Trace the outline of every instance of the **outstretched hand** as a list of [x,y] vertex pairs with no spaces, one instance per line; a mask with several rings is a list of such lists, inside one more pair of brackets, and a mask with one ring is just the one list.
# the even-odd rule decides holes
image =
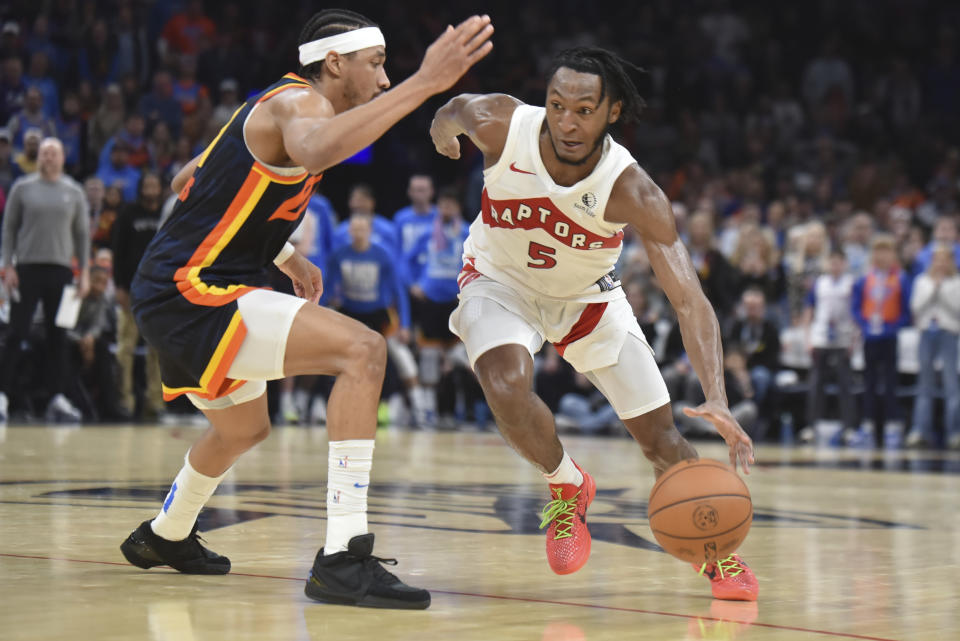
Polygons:
[[430,86],[435,94],[451,88],[466,72],[470,67],[488,54],[494,45],[489,40],[494,30],[489,16],[475,16],[469,18],[456,27],[449,26],[426,51],[418,73]]
[[318,303],[323,291],[322,273],[319,268],[297,251],[292,256],[277,268],[290,278],[294,287],[294,291],[297,296],[308,300],[314,304]]
[[687,407],[683,410],[686,415],[692,417],[702,418],[710,422],[728,445],[731,466],[736,470],[739,462],[745,474],[750,474],[749,465],[755,463],[754,449],[752,441],[730,412],[729,408],[725,404],[715,401],[708,401],[696,407]]

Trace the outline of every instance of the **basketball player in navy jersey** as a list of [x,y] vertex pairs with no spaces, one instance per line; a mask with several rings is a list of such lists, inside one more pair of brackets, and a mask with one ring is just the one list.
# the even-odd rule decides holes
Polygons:
[[[190,449],[157,518],[142,523],[120,547],[127,560],[142,569],[165,564],[185,573],[224,574],[230,570],[229,560],[206,549],[197,537],[196,517],[236,459],[266,437],[270,430],[264,381],[288,376],[325,374],[337,376],[328,406],[329,456],[326,542],[317,555],[305,591],[316,601],[373,607],[423,609],[431,603],[428,591],[407,586],[381,566],[382,559],[372,555],[374,535],[367,531],[366,504],[386,350],[383,338],[354,320],[316,305],[322,290],[321,272],[286,241],[299,222],[322,172],[364,148],[430,96],[448,88],[492,49],[490,18],[475,16],[447,30],[428,49],[418,72],[392,90],[383,66],[386,54],[383,34],[369,19],[347,10],[325,10],[312,17],[301,33],[299,51],[300,68],[241,105],[206,150],[181,170],[172,182],[180,201],[147,249],[130,291],[134,314],[143,335],[159,353],[165,399],[185,394],[206,416],[212,425]],[[299,298],[263,289],[270,260],[291,278]]]
[[[592,477],[573,462],[559,441],[551,411],[533,391],[533,354],[549,339],[561,355],[603,392],[660,476],[672,464],[698,455],[674,426],[667,390],[650,348],[612,270],[620,254],[624,226],[631,225],[639,235],[658,280],[676,311],[686,350],[703,388],[707,402],[686,412],[710,421],[728,444],[732,465],[753,463],[753,444],[727,408],[718,322],[677,231],[668,199],[626,150],[607,134],[618,119],[636,119],[643,104],[621,58],[603,49],[579,48],[558,53],[548,75],[546,108],[529,106],[506,94],[457,96],[438,111],[430,131],[438,152],[453,159],[460,156],[458,136],[465,133],[483,153],[485,164],[482,209],[464,246],[464,268],[460,278],[460,303],[450,318],[450,328],[461,337],[502,435],[518,452],[542,471],[549,485],[551,500],[544,510],[541,527],[547,527],[547,554],[550,567],[560,575],[577,571],[589,558],[591,540],[584,515],[597,490]],[[719,550],[727,556],[694,566],[710,578],[714,597],[735,600],[756,600],[757,578],[732,550]]]

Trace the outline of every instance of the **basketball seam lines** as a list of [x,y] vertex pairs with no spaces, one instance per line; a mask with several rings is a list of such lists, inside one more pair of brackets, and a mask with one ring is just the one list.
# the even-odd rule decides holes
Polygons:
[[749,495],[725,493],[723,494],[715,494],[689,498],[672,503],[661,507],[652,513],[648,513],[648,520],[656,514],[668,508],[684,503],[701,500],[705,500],[713,498],[726,497],[739,497],[747,499],[752,505],[752,500]]
[[656,480],[655,485],[651,493],[650,499],[652,500],[656,490],[658,490],[666,481],[684,470],[702,465],[728,470],[729,472],[729,466],[713,459],[698,459],[696,462],[689,464],[674,471],[667,475]]
[[664,531],[651,529],[655,533],[659,533],[674,539],[689,540],[699,540],[719,537],[729,533],[737,529],[753,517],[752,508],[749,515],[739,523],[725,531],[717,533],[707,534],[691,537],[677,536]]

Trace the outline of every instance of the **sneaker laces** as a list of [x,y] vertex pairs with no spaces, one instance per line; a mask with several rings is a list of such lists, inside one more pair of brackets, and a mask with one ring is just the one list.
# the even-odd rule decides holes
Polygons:
[[575,515],[579,491],[569,499],[562,499],[562,487],[554,487],[553,490],[557,498],[547,503],[544,507],[541,515],[542,520],[538,528],[543,529],[552,521],[556,520],[557,526],[555,531],[554,540],[572,537],[573,519]]
[[[716,567],[721,580],[729,577],[734,577],[744,572],[744,566],[731,554],[727,557],[716,562]],[[704,563],[698,573],[702,576],[709,564]]]
[[367,555],[351,555],[355,558],[362,562],[365,566],[370,568],[376,577],[382,580],[385,579],[399,580],[395,575],[383,568],[381,564],[393,566],[399,565],[397,559],[391,558],[382,558],[371,554]]

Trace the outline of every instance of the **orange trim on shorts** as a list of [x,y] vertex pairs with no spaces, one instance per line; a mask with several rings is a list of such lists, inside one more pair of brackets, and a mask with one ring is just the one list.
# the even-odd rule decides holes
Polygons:
[[230,379],[226,376],[247,333],[245,324],[239,311],[235,311],[229,325],[221,338],[213,355],[207,365],[197,387],[190,387],[170,388],[163,384],[162,388],[164,401],[170,401],[186,393],[191,393],[206,400],[214,400],[227,395],[247,381]]

